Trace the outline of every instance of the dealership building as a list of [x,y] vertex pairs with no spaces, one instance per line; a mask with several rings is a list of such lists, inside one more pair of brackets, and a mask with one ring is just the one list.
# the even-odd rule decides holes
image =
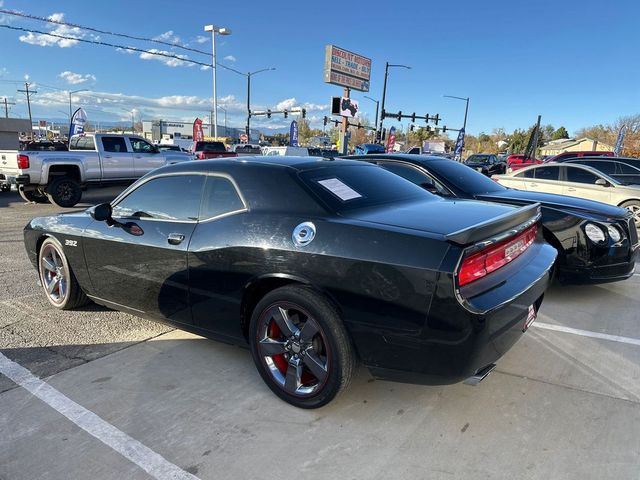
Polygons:
[[[144,137],[158,143],[162,140],[185,139],[189,140],[193,138],[193,123],[162,120],[143,120],[142,123]],[[238,142],[241,134],[246,133],[244,128],[227,127],[219,125],[217,128],[219,137],[229,137]],[[212,128],[210,123],[203,123],[202,125],[204,136],[209,137],[213,136]],[[258,130],[251,129],[251,138],[257,138],[259,134]]]

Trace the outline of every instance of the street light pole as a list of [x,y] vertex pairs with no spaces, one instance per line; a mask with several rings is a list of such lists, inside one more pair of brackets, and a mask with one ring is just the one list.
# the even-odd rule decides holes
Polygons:
[[252,76],[262,72],[276,70],[275,66],[274,67],[266,68],[252,72],[248,72],[247,74],[241,74],[247,76],[247,119],[246,130],[247,140],[250,141],[250,118],[251,114],[250,103],[251,81]]
[[[385,108],[386,91],[387,85],[388,71],[389,67],[399,67],[409,69],[412,67],[406,65],[398,64],[389,64],[387,61],[385,64],[385,73],[383,87],[382,102],[382,111],[384,114]],[[377,135],[381,141],[382,140],[383,124],[384,118],[380,118],[379,131]]]
[[443,95],[443,97],[447,98],[451,98],[461,100],[466,102],[464,120],[463,124],[463,128],[466,133],[466,128],[468,112],[469,100],[471,99],[468,97],[463,97],[447,95]]
[[215,34],[217,33],[221,35],[230,35],[232,30],[225,28],[221,27],[217,27],[213,25],[205,25],[204,30],[206,32],[210,31],[212,36],[212,59],[213,81],[213,101],[214,123],[214,137],[217,138],[218,137],[217,128],[217,91],[216,70],[217,72],[216,63],[216,57]]
[[226,108],[222,107],[223,106],[218,106],[218,108],[223,110],[224,112],[224,135],[225,137],[228,136],[227,121],[227,112]]

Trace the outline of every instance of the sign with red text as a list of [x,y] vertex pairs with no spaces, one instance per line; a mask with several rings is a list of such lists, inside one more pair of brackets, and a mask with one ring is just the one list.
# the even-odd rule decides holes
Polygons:
[[333,84],[365,92],[369,91],[370,78],[371,72],[371,59],[363,56],[340,48],[333,45],[326,45],[325,52],[324,82]]

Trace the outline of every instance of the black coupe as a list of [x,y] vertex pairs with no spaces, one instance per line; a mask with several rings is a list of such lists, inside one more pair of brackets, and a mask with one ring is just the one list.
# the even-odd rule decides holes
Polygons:
[[627,279],[633,274],[639,243],[637,230],[631,213],[622,208],[598,202],[567,196],[510,189],[457,162],[434,156],[388,155],[348,157],[376,164],[432,192],[447,198],[473,199],[521,206],[536,203],[541,204],[543,237],[558,250],[556,273],[563,283],[601,283]]
[[440,198],[383,169],[363,162],[280,157],[275,158],[245,157],[241,160],[192,161],[160,168],[140,179],[113,201],[79,212],[36,218],[25,227],[25,249],[38,272],[46,297],[55,308],[70,309],[91,300],[108,307],[163,321],[208,337],[250,346],[257,369],[268,386],[283,399],[298,407],[313,408],[326,404],[348,384],[358,359],[378,377],[416,382],[443,384],[483,378],[533,321],[547,286],[556,253],[542,238],[537,204],[520,208],[474,201],[453,201]]

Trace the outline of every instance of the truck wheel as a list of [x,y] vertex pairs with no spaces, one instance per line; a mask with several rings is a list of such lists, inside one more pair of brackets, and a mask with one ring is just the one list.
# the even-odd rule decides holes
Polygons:
[[82,195],[82,190],[79,183],[70,177],[56,177],[49,185],[47,191],[47,196],[51,202],[60,207],[67,208],[75,206],[81,199]]
[[20,186],[18,190],[19,194],[22,198],[24,200],[29,203],[48,203],[49,199],[46,194],[39,190],[24,190],[24,187]]

